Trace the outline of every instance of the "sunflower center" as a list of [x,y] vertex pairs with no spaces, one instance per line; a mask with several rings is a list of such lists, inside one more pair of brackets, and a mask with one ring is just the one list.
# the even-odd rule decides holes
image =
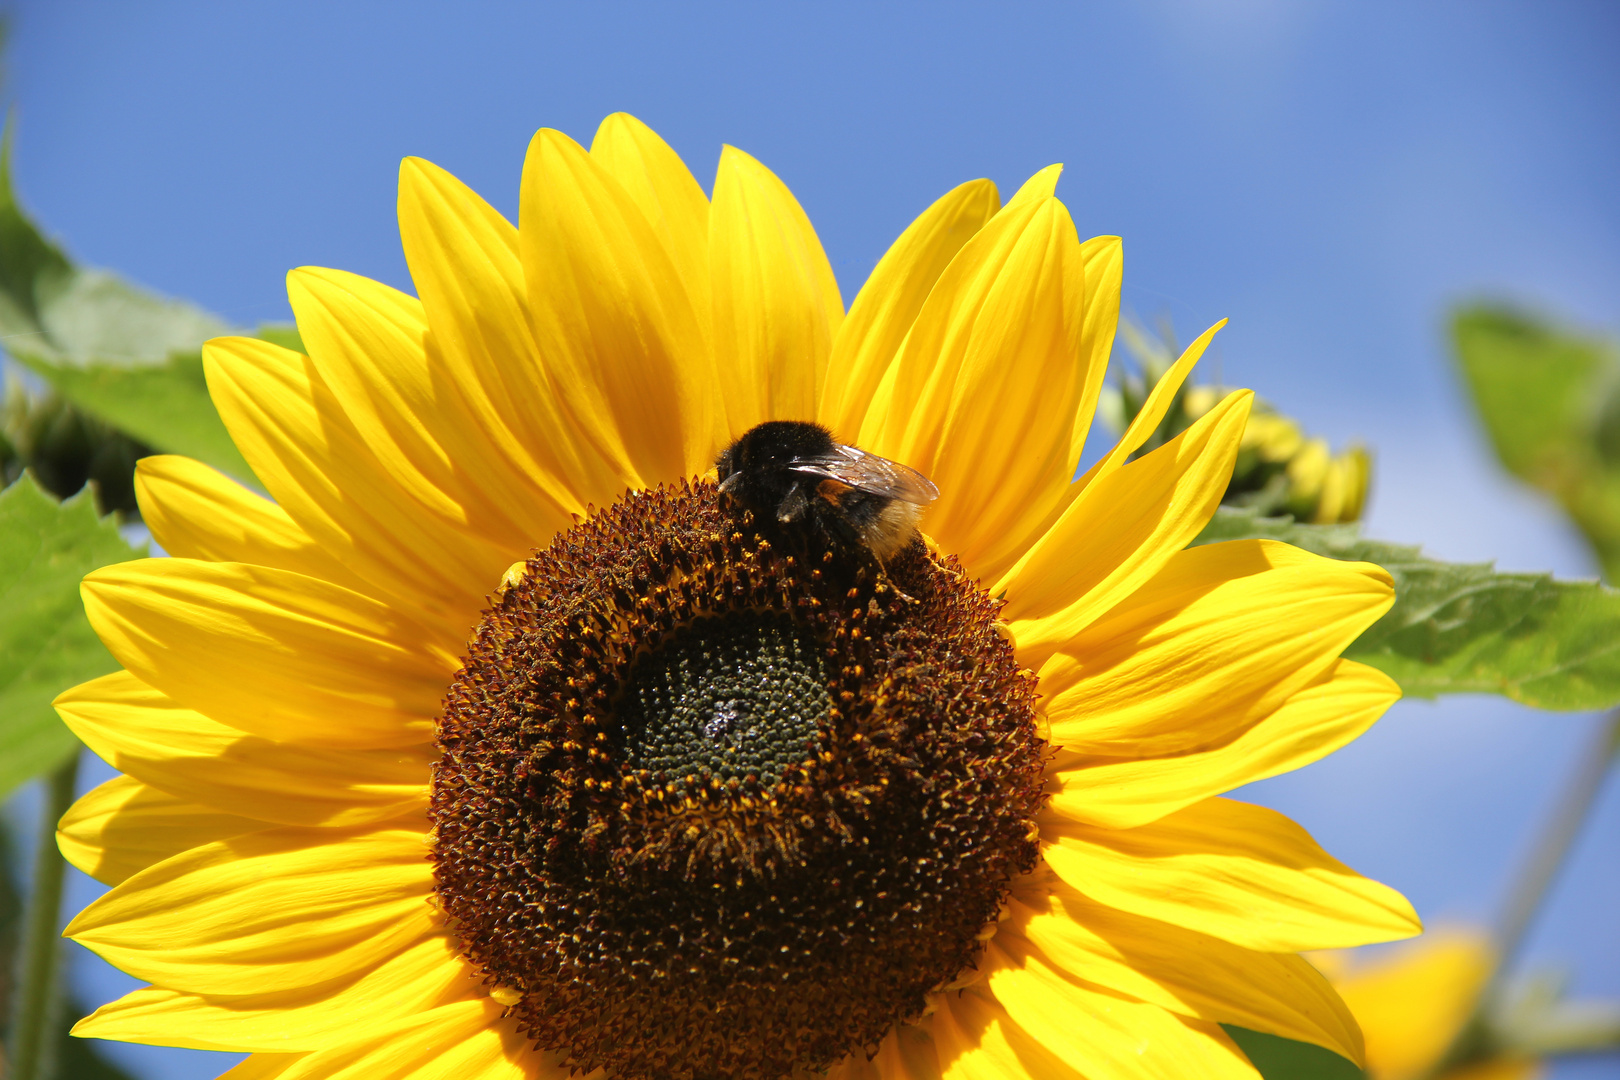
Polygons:
[[810,634],[784,615],[741,612],[677,630],[666,645],[633,665],[618,712],[624,728],[623,761],[636,773],[645,772],[654,783],[683,783],[686,789],[736,781],[746,785],[774,787],[790,768],[815,753],[817,735],[833,709],[819,649]]
[[533,1041],[576,1069],[628,1080],[778,1080],[816,1070],[878,1043],[895,1023],[923,1012],[929,995],[973,966],[1013,877],[1035,865],[1034,817],[1041,805],[1046,749],[1034,732],[1034,682],[993,627],[998,605],[947,560],[914,543],[882,564],[779,529],[764,535],[708,483],[631,494],[555,539],[485,613],[445,703],[432,798],[437,893],[464,955],[515,1000],[510,1012]]

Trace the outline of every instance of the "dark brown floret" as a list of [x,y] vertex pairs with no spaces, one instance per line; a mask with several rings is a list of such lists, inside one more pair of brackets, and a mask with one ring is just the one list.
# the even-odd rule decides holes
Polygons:
[[972,967],[1013,876],[1033,868],[1046,748],[1034,732],[1034,682],[993,627],[998,605],[947,560],[914,543],[886,566],[755,533],[748,515],[721,504],[711,484],[634,493],[557,538],[485,614],[445,706],[432,797],[438,894],[465,953],[495,984],[522,995],[511,1011],[534,1041],[582,1071],[602,1067],[610,1077],[770,1080],[824,1067],[853,1051],[872,1049],[896,1021],[922,1012],[927,994]]

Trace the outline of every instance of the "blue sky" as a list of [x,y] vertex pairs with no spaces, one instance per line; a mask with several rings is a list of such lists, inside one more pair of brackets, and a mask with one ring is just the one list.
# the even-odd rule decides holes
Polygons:
[[[902,4],[538,4],[292,3],[245,5],[34,0],[14,4],[6,93],[16,109],[16,181],[25,203],[75,255],[248,324],[288,317],[281,275],[303,263],[343,267],[409,288],[392,213],[398,159],[412,153],[445,165],[514,216],[522,151],[537,126],[557,127],[585,142],[606,112],[629,109],[661,131],[706,183],[723,142],[757,155],[793,188],[814,221],[849,301],[886,244],[934,197],[965,179],[989,175],[1007,192],[1048,162],[1068,163],[1060,191],[1083,234],[1118,233],[1126,242],[1125,305],[1146,319],[1168,314],[1187,338],[1222,316],[1232,318],[1208,361],[1227,383],[1251,386],[1335,441],[1366,438],[1379,453],[1370,531],[1451,556],[1589,576],[1593,565],[1553,512],[1496,474],[1458,392],[1442,336],[1447,305],[1474,296],[1514,297],[1587,327],[1620,332],[1620,63],[1620,4],[1571,2]],[[1248,793],[1296,815],[1344,860],[1407,891],[1426,916],[1487,917],[1564,772],[1582,749],[1590,720],[1477,700],[1401,704],[1362,742],[1321,764]],[[1619,791],[1610,791],[1536,935],[1533,957],[1577,966],[1577,988],[1620,997]],[[211,1075],[217,1063],[132,1050],[151,1075]],[[80,965],[86,993],[112,994],[113,978]]]

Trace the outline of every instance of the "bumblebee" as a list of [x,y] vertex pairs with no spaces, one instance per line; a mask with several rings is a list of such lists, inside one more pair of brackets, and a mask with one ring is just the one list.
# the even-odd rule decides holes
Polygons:
[[835,440],[827,429],[815,423],[796,421],[768,421],[747,431],[720,454],[715,464],[720,491],[754,512],[757,520],[773,521],[783,529],[803,528],[830,545],[848,550],[864,549],[884,563],[914,540],[924,507],[939,497],[938,488],[917,470]]

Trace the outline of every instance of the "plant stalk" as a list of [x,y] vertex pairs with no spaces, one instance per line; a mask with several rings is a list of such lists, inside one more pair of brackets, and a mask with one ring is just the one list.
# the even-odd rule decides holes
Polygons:
[[57,824],[73,802],[79,755],[75,752],[69,760],[45,778],[46,794],[38,828],[31,893],[26,918],[16,1009],[11,1028],[11,1070],[9,1080],[49,1080],[54,1071],[55,1032],[60,1004],[59,942],[65,864],[55,839]]
[[1615,709],[1601,718],[1591,750],[1579,760],[1555,810],[1533,848],[1528,863],[1516,879],[1495,933],[1496,963],[1489,981],[1478,995],[1470,1017],[1428,1075],[1433,1076],[1490,1051],[1489,1015],[1499,1002],[1504,985],[1537,914],[1599,796],[1616,757],[1620,755],[1620,709]]
[[1536,914],[1602,789],[1604,782],[1620,748],[1620,708],[1602,718],[1592,750],[1580,760],[1557,808],[1507,903],[1497,934],[1498,975],[1514,961]]

